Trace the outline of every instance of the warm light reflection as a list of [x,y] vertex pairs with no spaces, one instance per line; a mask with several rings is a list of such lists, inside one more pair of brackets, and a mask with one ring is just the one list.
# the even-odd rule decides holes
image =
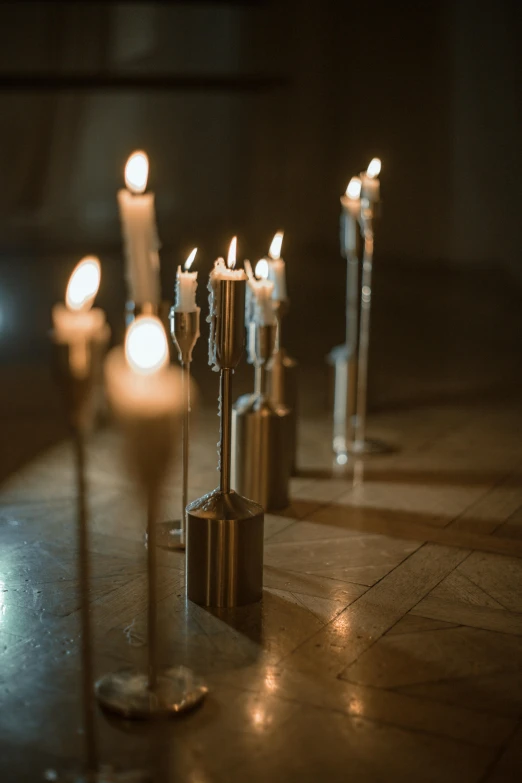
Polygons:
[[197,251],[197,247],[192,250],[192,251],[186,260],[184,265],[184,269],[185,271],[189,271],[195,258]]
[[360,198],[361,188],[361,181],[359,177],[352,177],[347,187],[346,192],[346,196],[352,199],[356,200]]
[[86,311],[90,309],[92,305],[99,288],[101,276],[101,268],[98,258],[91,256],[83,259],[77,264],[69,280],[66,293],[66,304],[68,309],[76,311]]
[[374,158],[368,166],[367,171],[367,176],[371,178],[375,178],[379,176],[381,169],[381,160],[378,158]]
[[237,240],[237,236],[234,236],[231,241],[228,253],[227,260],[227,267],[231,269],[235,268],[236,264]]
[[125,354],[127,361],[134,370],[141,374],[150,374],[156,372],[168,362],[168,346],[166,334],[160,320],[153,316],[139,316],[128,329],[125,341]]
[[269,272],[269,268],[268,263],[265,259],[260,259],[257,263],[255,269],[255,276],[264,280],[268,279]]
[[272,692],[276,691],[278,687],[278,683],[276,675],[271,671],[267,670],[264,680],[267,690]]
[[279,259],[281,255],[281,251],[284,234],[284,231],[278,231],[274,236],[271,244],[269,250],[269,256],[274,260]]
[[132,192],[139,195],[145,191],[147,184],[149,169],[149,162],[148,157],[144,151],[135,151],[129,158],[125,167],[125,183],[127,188]]
[[349,698],[349,709],[350,713],[355,715],[360,716],[364,715],[364,704],[361,699],[355,698],[357,697]]

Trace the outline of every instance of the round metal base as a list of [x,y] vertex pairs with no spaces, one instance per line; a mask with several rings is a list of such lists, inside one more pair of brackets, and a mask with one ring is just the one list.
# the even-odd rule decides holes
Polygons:
[[142,672],[127,670],[106,674],[96,683],[96,695],[100,704],[103,708],[127,718],[142,719],[153,719],[186,712],[197,706],[205,698],[209,688],[189,669],[181,666],[163,670],[158,674],[156,689],[152,692],[149,688],[147,675]]
[[181,519],[159,523],[156,528],[156,545],[166,549],[173,549],[181,551],[185,551],[185,542],[186,536],[184,536],[182,541]]
[[56,781],[56,783],[151,783],[152,779],[151,774],[141,771],[115,771],[108,767],[101,767],[98,771],[94,772],[72,773],[55,773],[54,770],[48,770],[44,775],[44,781]]
[[390,445],[378,440],[368,439],[362,441],[355,441],[347,445],[347,453],[356,456],[368,456],[374,454],[383,454],[390,453],[394,450]]

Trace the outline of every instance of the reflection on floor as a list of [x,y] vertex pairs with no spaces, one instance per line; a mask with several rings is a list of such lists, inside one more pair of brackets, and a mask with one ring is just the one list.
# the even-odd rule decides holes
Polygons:
[[[466,285],[451,293],[460,306],[452,327],[462,323],[465,339],[446,340],[442,351],[435,327],[425,335],[394,320],[401,359],[386,355],[377,318],[375,362],[379,364],[371,433],[398,446],[397,452],[335,471],[331,467],[329,414],[321,407],[323,374],[304,366],[299,476],[292,481],[292,505],[281,514],[266,516],[264,598],[259,606],[223,613],[206,611],[185,601],[183,555],[161,549],[159,563],[162,660],[190,666],[206,677],[212,691],[204,707],[181,720],[144,728],[98,717],[103,759],[125,767],[134,764],[155,768],[159,780],[193,783],[233,783],[237,781],[421,781],[498,782],[522,780],[522,411],[517,356],[512,343],[496,344],[482,321],[485,305],[507,322],[506,330],[521,334],[520,311],[484,290],[481,298],[466,296]],[[49,415],[53,389],[37,365],[7,373],[1,393],[4,433],[0,521],[0,780],[39,780],[45,770],[63,769],[81,755],[78,664],[79,650],[72,460],[67,442],[54,443],[57,422]],[[119,462],[119,437],[110,427],[95,434],[90,445],[89,475],[91,492],[93,569],[92,614],[96,630],[96,671],[100,673],[145,660],[144,513]],[[216,485],[215,458],[217,419],[213,407],[203,405],[195,422],[190,495],[194,498]],[[179,516],[179,474],[173,470],[163,494],[164,517]],[[444,309],[445,299],[433,289],[429,307]],[[28,443],[46,449],[27,463]],[[468,319],[483,326],[473,335]],[[452,329],[451,318],[446,313],[445,336]]]

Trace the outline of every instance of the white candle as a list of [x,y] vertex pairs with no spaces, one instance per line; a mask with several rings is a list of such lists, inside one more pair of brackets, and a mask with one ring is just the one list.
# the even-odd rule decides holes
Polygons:
[[109,400],[117,415],[123,418],[139,418],[148,420],[175,414],[183,405],[179,375],[174,368],[168,366],[169,349],[165,331],[159,319],[153,316],[138,316],[127,331],[124,351],[120,348],[113,349],[107,359],[105,366],[106,383]]
[[176,281],[176,297],[175,310],[178,312],[193,312],[197,310],[196,298],[197,280],[197,272],[189,272],[197,252],[197,248],[194,248],[184,264],[184,272],[178,265]]
[[285,263],[281,256],[281,250],[284,232],[277,232],[272,241],[269,251],[269,256],[268,265],[269,263],[268,279],[273,282],[274,286],[272,295],[275,300],[279,301],[286,300],[287,296],[286,281],[286,274]]
[[218,258],[215,262],[209,277],[208,287],[209,293],[209,314],[206,319],[211,325],[209,340],[209,364],[215,372],[219,370],[216,363],[215,328],[217,319],[220,315],[219,281],[222,280],[227,280],[239,281],[248,279],[243,269],[235,269],[236,261],[237,237],[233,237],[230,245],[226,264],[222,257]]
[[118,199],[126,259],[126,274],[130,299],[139,304],[151,303],[155,305],[159,304],[160,298],[159,263],[159,249],[160,245],[157,233],[154,204],[154,193],[145,193],[148,176],[148,158],[144,152],[135,152],[130,156],[125,168],[126,189],[118,191]]
[[108,329],[103,310],[91,307],[100,285],[101,272],[99,260],[94,257],[86,257],[80,261],[74,269],[68,284],[66,295],[66,304],[57,304],[52,308],[53,336],[56,343],[70,345],[69,357],[70,367],[77,379],[87,377],[89,370],[90,354],[88,348],[89,343],[103,339]]
[[348,185],[345,193],[340,199],[343,210],[341,222],[341,248],[343,255],[347,258],[351,255],[356,252],[357,242],[357,225],[360,217],[361,205],[360,195],[361,193],[361,179],[353,176]]
[[247,312],[248,320],[253,321],[260,326],[266,326],[275,323],[275,317],[273,303],[273,299],[274,283],[267,279],[269,271],[268,263],[266,259],[261,259],[256,266],[255,273],[258,279],[252,278],[248,280],[247,289],[249,293],[250,304]]
[[378,177],[381,170],[381,162],[379,158],[373,158],[365,172],[361,173],[361,198],[373,203],[378,202],[380,197],[380,183]]
[[57,304],[53,307],[52,316],[55,341],[61,343],[72,343],[91,340],[99,336],[105,325],[105,314],[100,308],[91,308],[99,288],[101,276],[101,270],[99,260],[95,257],[85,257],[76,266],[69,281],[66,294],[66,304]]

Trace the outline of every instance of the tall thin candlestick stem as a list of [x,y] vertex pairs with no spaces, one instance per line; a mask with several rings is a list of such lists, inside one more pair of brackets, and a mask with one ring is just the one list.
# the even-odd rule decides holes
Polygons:
[[364,247],[361,288],[361,314],[359,340],[356,408],[355,445],[356,450],[364,447],[365,437],[367,402],[367,385],[369,341],[371,306],[372,269],[373,261],[373,231],[367,225],[364,229]]
[[354,250],[347,255],[347,281],[346,304],[346,344],[349,355],[355,355],[357,347],[358,329],[358,300],[359,296],[358,283],[359,271],[358,273],[359,262],[357,254]]
[[220,450],[220,490],[224,493],[230,493],[231,442],[231,422],[232,404],[230,384],[231,378],[231,368],[222,368],[220,378],[220,399],[221,421]]
[[190,363],[181,362],[182,380],[182,394],[184,402],[184,409],[182,423],[182,511],[180,521],[181,528],[180,537],[180,544],[185,546],[186,530],[186,509],[188,502],[188,482],[189,460],[189,431],[190,409]]
[[82,691],[84,718],[84,731],[87,769],[89,773],[95,773],[98,767],[96,734],[95,729],[95,706],[93,694],[93,671],[91,641],[91,623],[89,607],[90,565],[89,561],[87,519],[85,464],[85,446],[83,433],[80,427],[75,427],[74,438],[77,484],[77,530],[79,554],[79,576],[80,598],[82,675]]
[[151,692],[156,691],[158,664],[157,657],[157,612],[156,608],[157,598],[157,584],[156,563],[157,559],[156,540],[157,505],[157,491],[155,487],[149,487],[147,497],[147,559],[148,581],[148,608],[147,625],[148,647],[148,687]]

